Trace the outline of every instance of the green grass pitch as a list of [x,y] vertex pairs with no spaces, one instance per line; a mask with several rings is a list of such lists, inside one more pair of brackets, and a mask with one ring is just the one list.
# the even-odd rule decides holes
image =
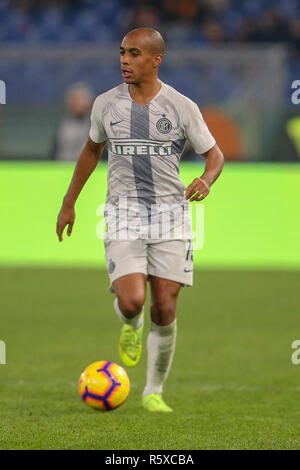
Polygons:
[[[80,373],[91,362],[104,359],[119,362],[117,349],[120,325],[112,307],[113,296],[108,291],[108,278],[104,271],[93,269],[78,269],[0,268],[1,293],[0,302],[1,320],[0,339],[6,342],[7,365],[0,365],[0,449],[149,449],[153,450],[190,449],[300,449],[299,391],[300,365],[292,365],[291,358],[293,340],[300,339],[299,320],[299,272],[246,271],[196,271],[195,276],[195,287],[182,289],[178,307],[178,338],[174,363],[165,388],[165,400],[176,410],[169,415],[149,414],[141,408],[141,398],[146,372],[146,341],[141,361],[135,368],[128,371],[131,382],[131,391],[127,401],[122,407],[111,412],[101,413],[88,408],[79,398],[77,384]],[[149,328],[149,297],[146,306],[146,329],[144,339]]]

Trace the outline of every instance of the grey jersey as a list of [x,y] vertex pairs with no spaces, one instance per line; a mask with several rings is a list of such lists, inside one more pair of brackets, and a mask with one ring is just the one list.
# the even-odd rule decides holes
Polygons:
[[[186,205],[185,195],[184,191],[185,187],[179,176],[179,162],[187,138],[197,154],[203,154],[215,145],[215,141],[204,121],[197,105],[192,101],[168,85],[163,83],[158,93],[147,105],[138,105],[131,98],[127,84],[124,83],[96,97],[91,114],[90,138],[97,143],[108,141],[108,189],[106,203],[115,207],[120,207],[120,201],[126,201],[127,208],[143,207],[150,211],[150,207],[158,206],[163,204],[171,206]],[[107,211],[106,218],[108,229],[110,228],[109,211]],[[144,213],[140,217],[143,221],[148,220]]]

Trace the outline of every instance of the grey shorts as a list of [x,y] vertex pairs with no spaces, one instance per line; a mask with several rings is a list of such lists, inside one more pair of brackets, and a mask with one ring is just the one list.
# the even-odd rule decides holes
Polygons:
[[106,263],[111,285],[110,289],[113,293],[112,283],[117,279],[122,276],[133,273],[141,273],[175,281],[187,286],[193,286],[193,253],[192,240],[152,240],[139,238],[136,240],[109,240],[105,241],[105,247]]

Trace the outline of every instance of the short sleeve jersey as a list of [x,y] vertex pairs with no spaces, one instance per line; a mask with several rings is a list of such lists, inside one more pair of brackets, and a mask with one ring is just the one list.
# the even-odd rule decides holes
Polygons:
[[146,105],[138,105],[132,99],[129,92],[128,85],[124,83],[98,96],[94,103],[91,114],[90,138],[97,143],[108,141],[108,188],[106,202],[116,206],[121,195],[127,198],[127,205],[139,203],[149,208],[154,204],[166,203],[171,205],[185,203],[184,185],[179,176],[179,163],[187,138],[197,154],[203,154],[215,145],[215,141],[208,128],[197,105],[193,101],[181,94],[169,85],[161,82],[161,88],[155,97]]

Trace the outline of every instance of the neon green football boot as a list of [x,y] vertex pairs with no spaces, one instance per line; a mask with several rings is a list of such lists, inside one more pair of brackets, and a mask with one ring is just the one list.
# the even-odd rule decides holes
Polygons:
[[[126,324],[122,325],[119,347],[119,351],[120,357],[124,365],[128,367],[132,367],[137,364],[141,356],[142,349],[142,345],[143,323],[140,328],[136,329]],[[142,315],[144,318],[144,311]]]
[[173,411],[164,401],[161,395],[152,393],[152,394],[145,395],[142,400],[142,407],[151,412],[171,412]]

